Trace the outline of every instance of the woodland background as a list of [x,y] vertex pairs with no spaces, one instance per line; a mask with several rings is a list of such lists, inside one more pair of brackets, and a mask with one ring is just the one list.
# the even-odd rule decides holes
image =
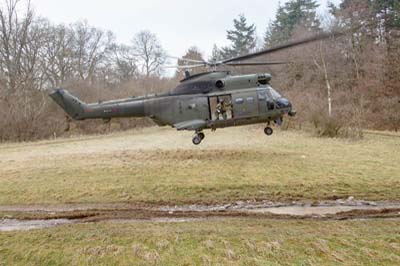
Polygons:
[[[265,37],[256,36],[255,26],[242,15],[235,18],[231,29],[227,29],[227,38],[232,44],[227,47],[214,47],[212,57],[207,60],[218,60],[259,50],[315,34],[322,31],[337,31],[346,32],[343,36],[290,49],[259,59],[268,61],[282,60],[291,62],[287,65],[268,67],[240,67],[229,69],[234,74],[270,72],[273,76],[272,86],[279,90],[292,101],[298,111],[298,117],[285,123],[285,128],[293,127],[298,129],[313,128],[318,135],[353,137],[362,137],[362,129],[400,130],[400,2],[396,0],[343,0],[339,6],[329,5],[329,14],[322,17],[317,14],[317,0],[291,0],[280,6],[275,19],[265,26]],[[116,43],[114,34],[96,28],[85,22],[77,22],[71,25],[56,25],[45,18],[36,16],[28,0],[0,0],[0,142],[32,140],[77,134],[104,133],[114,130],[124,130],[153,124],[148,119],[116,119],[107,124],[100,120],[80,122],[72,121],[46,96],[54,88],[61,87],[66,88],[86,102],[93,102],[163,92],[173,89],[183,77],[183,72],[177,71],[173,77],[166,76],[164,66],[168,64],[168,57],[156,35],[148,31],[142,31],[133,36],[130,46]],[[189,47],[184,59],[204,59],[198,47]],[[191,73],[198,73],[206,69],[193,69]]]

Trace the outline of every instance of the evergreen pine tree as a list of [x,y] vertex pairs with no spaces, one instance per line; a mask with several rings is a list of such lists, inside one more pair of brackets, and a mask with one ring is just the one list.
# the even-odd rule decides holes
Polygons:
[[255,34],[256,32],[256,28],[254,24],[248,25],[247,20],[243,14],[240,14],[238,19],[234,19],[234,30],[227,30],[227,39],[233,44],[229,47],[225,47],[221,49],[221,56],[224,58],[229,58],[241,55],[248,53],[255,48],[256,44],[256,38]]
[[386,31],[390,31],[392,29],[396,28],[400,28],[400,2],[397,0],[376,0],[372,1],[372,7],[378,18],[381,20]]
[[360,54],[365,47],[365,42],[384,44],[386,48],[385,76],[384,81],[386,88],[398,88],[400,85],[400,12],[400,2],[397,0],[343,0],[339,7],[331,6],[331,12],[340,23],[338,24],[345,29],[350,29],[354,32],[351,36],[353,47]]
[[320,22],[317,16],[316,10],[320,5],[314,0],[292,0],[279,7],[277,13],[275,20],[269,24],[265,37],[265,46],[272,46],[283,43],[289,41],[293,34],[297,26],[299,26],[311,32],[320,30]]

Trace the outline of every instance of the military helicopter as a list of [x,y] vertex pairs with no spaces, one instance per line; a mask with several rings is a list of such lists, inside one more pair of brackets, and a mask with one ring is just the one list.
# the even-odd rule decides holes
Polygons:
[[197,60],[182,59],[194,65],[176,66],[180,68],[191,69],[198,67],[211,67],[214,71],[191,75],[186,70],[186,76],[175,89],[163,94],[130,98],[97,103],[88,104],[80,100],[64,89],[57,89],[51,92],[49,96],[72,118],[76,120],[97,119],[109,120],[113,118],[124,117],[150,117],[159,127],[168,125],[180,130],[195,131],[192,141],[197,146],[205,139],[204,129],[210,129],[214,131],[219,128],[261,123],[267,123],[263,133],[269,136],[273,134],[272,123],[281,125],[285,115],[295,116],[296,112],[293,108],[291,102],[270,86],[271,75],[267,73],[244,75],[231,75],[229,71],[217,71],[218,66],[255,66],[284,64],[288,62],[243,62],[243,61],[296,46],[332,37],[334,33],[322,33],[311,37],[288,43],[253,53],[215,62],[209,62]]

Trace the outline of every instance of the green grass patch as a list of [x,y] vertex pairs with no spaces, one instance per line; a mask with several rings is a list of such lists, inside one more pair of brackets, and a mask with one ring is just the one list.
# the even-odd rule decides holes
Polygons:
[[0,233],[0,265],[397,265],[400,261],[400,221],[287,221],[248,219],[226,219],[221,220],[181,223],[144,223],[140,222],[120,223],[104,222],[97,224],[72,225],[26,232]]

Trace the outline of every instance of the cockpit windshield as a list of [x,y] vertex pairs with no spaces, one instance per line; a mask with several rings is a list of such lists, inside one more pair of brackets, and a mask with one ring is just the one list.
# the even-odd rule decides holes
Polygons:
[[282,98],[282,97],[277,91],[270,87],[269,86],[269,90],[271,95],[274,100],[276,100],[280,98]]

